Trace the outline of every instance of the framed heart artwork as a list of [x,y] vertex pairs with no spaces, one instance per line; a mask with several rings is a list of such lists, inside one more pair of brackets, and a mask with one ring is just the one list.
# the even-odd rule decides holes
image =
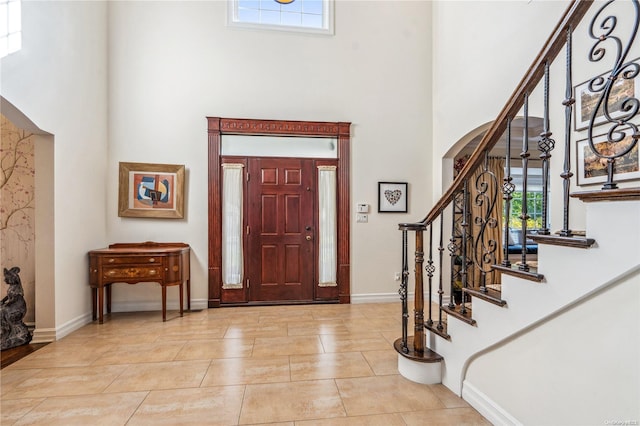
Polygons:
[[406,213],[408,210],[408,184],[405,182],[378,182],[378,212],[383,213]]

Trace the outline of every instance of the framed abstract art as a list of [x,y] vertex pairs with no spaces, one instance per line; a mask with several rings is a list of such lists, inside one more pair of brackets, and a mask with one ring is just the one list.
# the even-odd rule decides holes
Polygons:
[[119,162],[119,201],[118,216],[123,217],[150,218],[184,218],[184,185],[185,169],[183,165],[137,163]]

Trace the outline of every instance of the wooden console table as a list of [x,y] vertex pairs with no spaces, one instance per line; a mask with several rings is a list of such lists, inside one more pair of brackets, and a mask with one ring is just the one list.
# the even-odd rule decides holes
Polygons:
[[89,284],[92,290],[92,314],[93,320],[99,319],[99,323],[103,323],[104,299],[104,293],[106,288],[106,305],[107,313],[111,313],[111,284],[116,283],[136,284],[140,282],[158,282],[162,288],[162,319],[166,322],[166,287],[171,286],[179,286],[180,294],[180,316],[183,316],[183,284],[186,283],[187,295],[187,307],[190,311],[190,246],[183,243],[167,243],[145,242],[143,243],[126,243],[112,244],[107,248],[89,251]]

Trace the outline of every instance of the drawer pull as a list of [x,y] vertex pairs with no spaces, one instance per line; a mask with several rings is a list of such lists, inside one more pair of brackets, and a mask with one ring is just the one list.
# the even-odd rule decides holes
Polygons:
[[149,261],[151,263],[155,262],[155,258],[150,258]]
[[111,263],[115,262],[115,259],[114,258],[110,258],[109,257],[108,262]]

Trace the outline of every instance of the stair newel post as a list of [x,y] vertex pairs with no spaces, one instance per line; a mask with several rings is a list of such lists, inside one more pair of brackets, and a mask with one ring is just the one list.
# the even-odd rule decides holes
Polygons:
[[469,198],[468,179],[464,181],[463,188],[463,220],[461,224],[462,237],[461,256],[461,278],[462,284],[461,289],[462,297],[460,313],[464,315],[468,312],[465,305],[466,291],[468,284],[468,272],[467,270],[468,266],[467,249],[468,245],[469,215]]
[[542,201],[542,222],[541,227],[538,231],[538,234],[549,235],[550,233],[548,226],[548,207],[549,173],[549,160],[551,157],[551,152],[555,146],[555,141],[550,138],[551,134],[549,122],[549,61],[545,62],[544,87],[544,116],[543,131],[540,135],[540,139],[538,143],[538,148],[541,153],[539,157],[542,161],[543,196]]
[[571,128],[573,107],[575,103],[575,99],[573,95],[572,76],[572,27],[567,28],[566,43],[566,64],[565,99],[562,103],[565,107],[564,151],[564,156],[563,171],[561,175],[563,182],[563,226],[560,235],[566,237],[571,237],[573,234],[569,227],[570,178],[574,175],[571,171],[571,161],[570,157],[571,151]]
[[527,220],[529,219],[527,206],[528,176],[528,160],[530,155],[529,151],[528,130],[529,119],[528,112],[528,103],[529,97],[528,93],[524,93],[524,123],[523,130],[522,151],[520,155],[522,162],[522,204],[520,220],[521,218],[521,239],[522,243],[521,262],[519,266],[519,270],[524,271],[530,271],[526,259]]
[[429,256],[425,270],[426,270],[428,277],[428,316],[426,324],[429,328],[433,325],[432,314],[432,295],[433,291],[432,286],[432,281],[435,270],[432,253],[433,243],[433,222],[429,226]]
[[442,332],[443,328],[442,317],[443,296],[444,292],[443,287],[443,261],[444,255],[443,236],[443,232],[444,212],[440,212],[440,225],[439,229],[440,233],[439,238],[439,244],[438,248],[439,254],[439,273],[438,296],[438,320],[437,329]]
[[424,321],[424,296],[423,275],[422,270],[424,262],[424,244],[423,229],[415,229],[415,284],[414,307],[414,334],[413,338],[414,348],[414,352],[420,356],[424,353],[425,344]]
[[504,215],[505,219],[503,237],[503,255],[502,266],[511,267],[511,263],[508,256],[509,236],[510,227],[509,226],[509,220],[510,216],[512,195],[515,189],[515,186],[512,182],[513,179],[511,175],[511,132],[512,118],[507,118],[506,149],[505,168],[506,172],[503,181],[502,192],[503,190],[504,208]]
[[408,318],[409,318],[407,302],[407,294],[408,278],[409,274],[408,269],[408,232],[406,228],[402,228],[402,270],[401,283],[399,291],[402,308],[402,332],[401,349],[404,354],[409,352],[407,344],[408,334]]

